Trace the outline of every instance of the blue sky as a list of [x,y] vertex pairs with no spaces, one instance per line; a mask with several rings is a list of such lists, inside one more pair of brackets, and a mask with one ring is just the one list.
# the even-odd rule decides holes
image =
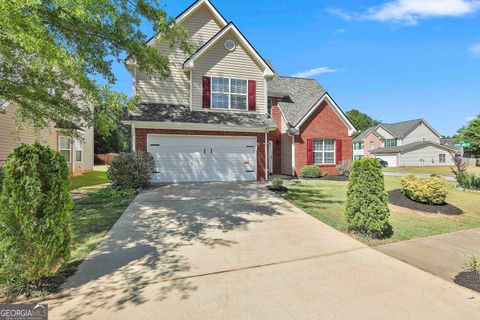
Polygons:
[[[226,0],[212,0],[214,4],[228,21],[233,21],[260,53],[263,57],[272,61],[278,73],[285,75],[304,75],[317,79],[345,111],[356,108],[384,122],[393,122],[417,118],[425,118],[442,134],[451,135],[475,115],[480,113],[480,0],[404,0],[382,1],[333,1],[321,0],[299,1],[277,0],[258,1],[245,0],[241,2]],[[117,64],[115,70],[118,80],[115,88],[131,95],[131,78],[123,66]],[[175,16],[192,3],[191,0],[169,0],[163,2],[169,15]],[[151,34],[151,29],[145,28],[146,34]]]

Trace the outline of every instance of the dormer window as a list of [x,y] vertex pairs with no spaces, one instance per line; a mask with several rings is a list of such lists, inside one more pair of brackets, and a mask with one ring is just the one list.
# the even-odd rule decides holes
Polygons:
[[224,78],[216,77],[212,77],[211,104],[213,109],[222,109],[243,110],[247,110],[247,99],[248,93],[247,80]]

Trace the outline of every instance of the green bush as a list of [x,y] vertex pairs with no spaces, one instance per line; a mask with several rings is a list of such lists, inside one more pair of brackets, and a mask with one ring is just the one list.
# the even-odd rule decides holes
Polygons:
[[69,190],[69,172],[64,157],[59,153],[37,143],[31,146],[22,145],[11,153],[4,168],[4,188],[0,200],[0,282],[10,291],[24,290],[41,278],[55,273],[69,257],[72,238],[71,223],[71,210],[73,205]]
[[149,184],[151,179],[151,173],[154,167],[154,159],[152,155],[146,152],[138,151],[139,152],[122,153],[113,160],[108,170],[108,176],[112,183],[112,188],[117,189],[124,189],[128,188],[139,189]]
[[301,173],[302,177],[309,178],[317,178],[321,177],[321,171],[319,167],[315,165],[306,165],[308,166],[304,166],[301,170]]
[[278,190],[282,189],[283,185],[283,180],[280,178],[274,178],[272,181],[272,189],[274,190]]
[[480,175],[466,171],[461,174],[457,176],[457,181],[460,186],[465,189],[478,190],[480,190]]
[[3,180],[4,175],[3,172],[3,167],[0,167],[0,196],[2,192]]
[[117,199],[126,198],[131,197],[137,194],[137,189],[129,188],[119,189],[107,188],[100,192],[100,195],[106,198]]
[[345,214],[347,225],[349,230],[361,233],[368,236],[378,238],[388,236],[391,229],[389,222],[389,217],[388,198],[385,189],[383,176],[380,163],[375,159],[366,158],[364,159],[355,161],[352,166],[352,170],[349,177],[349,181]]
[[432,176],[428,178],[419,178],[413,175],[407,175],[401,178],[402,189],[402,193],[407,197],[414,201],[425,203],[432,205],[439,204],[444,204],[448,193],[448,189],[445,181],[442,177],[436,176]]

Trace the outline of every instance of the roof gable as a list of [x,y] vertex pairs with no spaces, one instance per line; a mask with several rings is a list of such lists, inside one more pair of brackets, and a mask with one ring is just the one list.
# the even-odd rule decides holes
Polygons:
[[222,39],[225,34],[232,33],[239,40],[242,46],[245,50],[257,64],[263,68],[264,76],[269,77],[273,77],[275,73],[245,37],[231,21],[219,32],[212,38],[201,47],[191,56],[184,62],[183,67],[184,70],[188,70],[193,69],[195,65],[195,61],[207,53],[210,48],[215,44]]

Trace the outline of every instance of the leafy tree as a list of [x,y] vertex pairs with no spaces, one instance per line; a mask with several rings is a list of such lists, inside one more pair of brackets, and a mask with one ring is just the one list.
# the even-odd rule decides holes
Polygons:
[[131,130],[130,126],[124,125],[121,121],[125,111],[121,109],[114,109],[109,112],[108,107],[100,107],[95,110],[94,117],[94,147],[95,153],[108,153],[112,152],[117,153],[130,151],[131,139]]
[[3,191],[0,197],[0,282],[8,289],[14,291],[25,289],[34,282],[45,276],[55,273],[69,257],[72,238],[71,223],[71,209],[73,205],[70,195],[69,186],[68,170],[64,157],[58,152],[37,143],[32,146],[28,145],[23,145],[13,151],[8,158],[4,171]]
[[382,166],[377,159],[369,158],[354,161],[349,178],[345,216],[349,230],[355,231],[372,237],[379,238],[390,235],[391,229],[389,222],[388,198],[384,184],[384,178],[381,170]]
[[159,0],[105,0],[101,1],[79,0],[9,0],[0,2],[0,100],[15,102],[19,105],[18,117],[22,120],[33,121],[35,128],[45,127],[49,123],[59,123],[69,121],[78,125],[90,125],[93,120],[92,110],[84,105],[98,107],[102,112],[113,109],[134,108],[136,101],[114,91],[110,86],[117,81],[111,67],[113,62],[122,62],[128,55],[134,57],[140,70],[165,77],[169,75],[168,59],[152,46],[146,43],[147,37],[140,28],[145,22],[153,24],[153,33],[162,33],[162,41],[166,41],[171,47],[179,47],[188,53],[192,51],[192,46],[188,41],[186,31],[180,26],[161,9]]
[[375,126],[381,123],[380,121],[376,120],[375,120],[366,114],[356,109],[351,109],[353,110],[350,110],[345,113],[347,117],[350,121],[355,127],[358,131],[356,135],[360,134],[363,131],[373,126]]
[[464,148],[466,153],[470,154],[476,157],[480,157],[480,113],[476,118],[468,122],[466,126],[458,130],[458,134],[456,137],[456,142],[462,141],[466,142],[470,144],[470,146]]

